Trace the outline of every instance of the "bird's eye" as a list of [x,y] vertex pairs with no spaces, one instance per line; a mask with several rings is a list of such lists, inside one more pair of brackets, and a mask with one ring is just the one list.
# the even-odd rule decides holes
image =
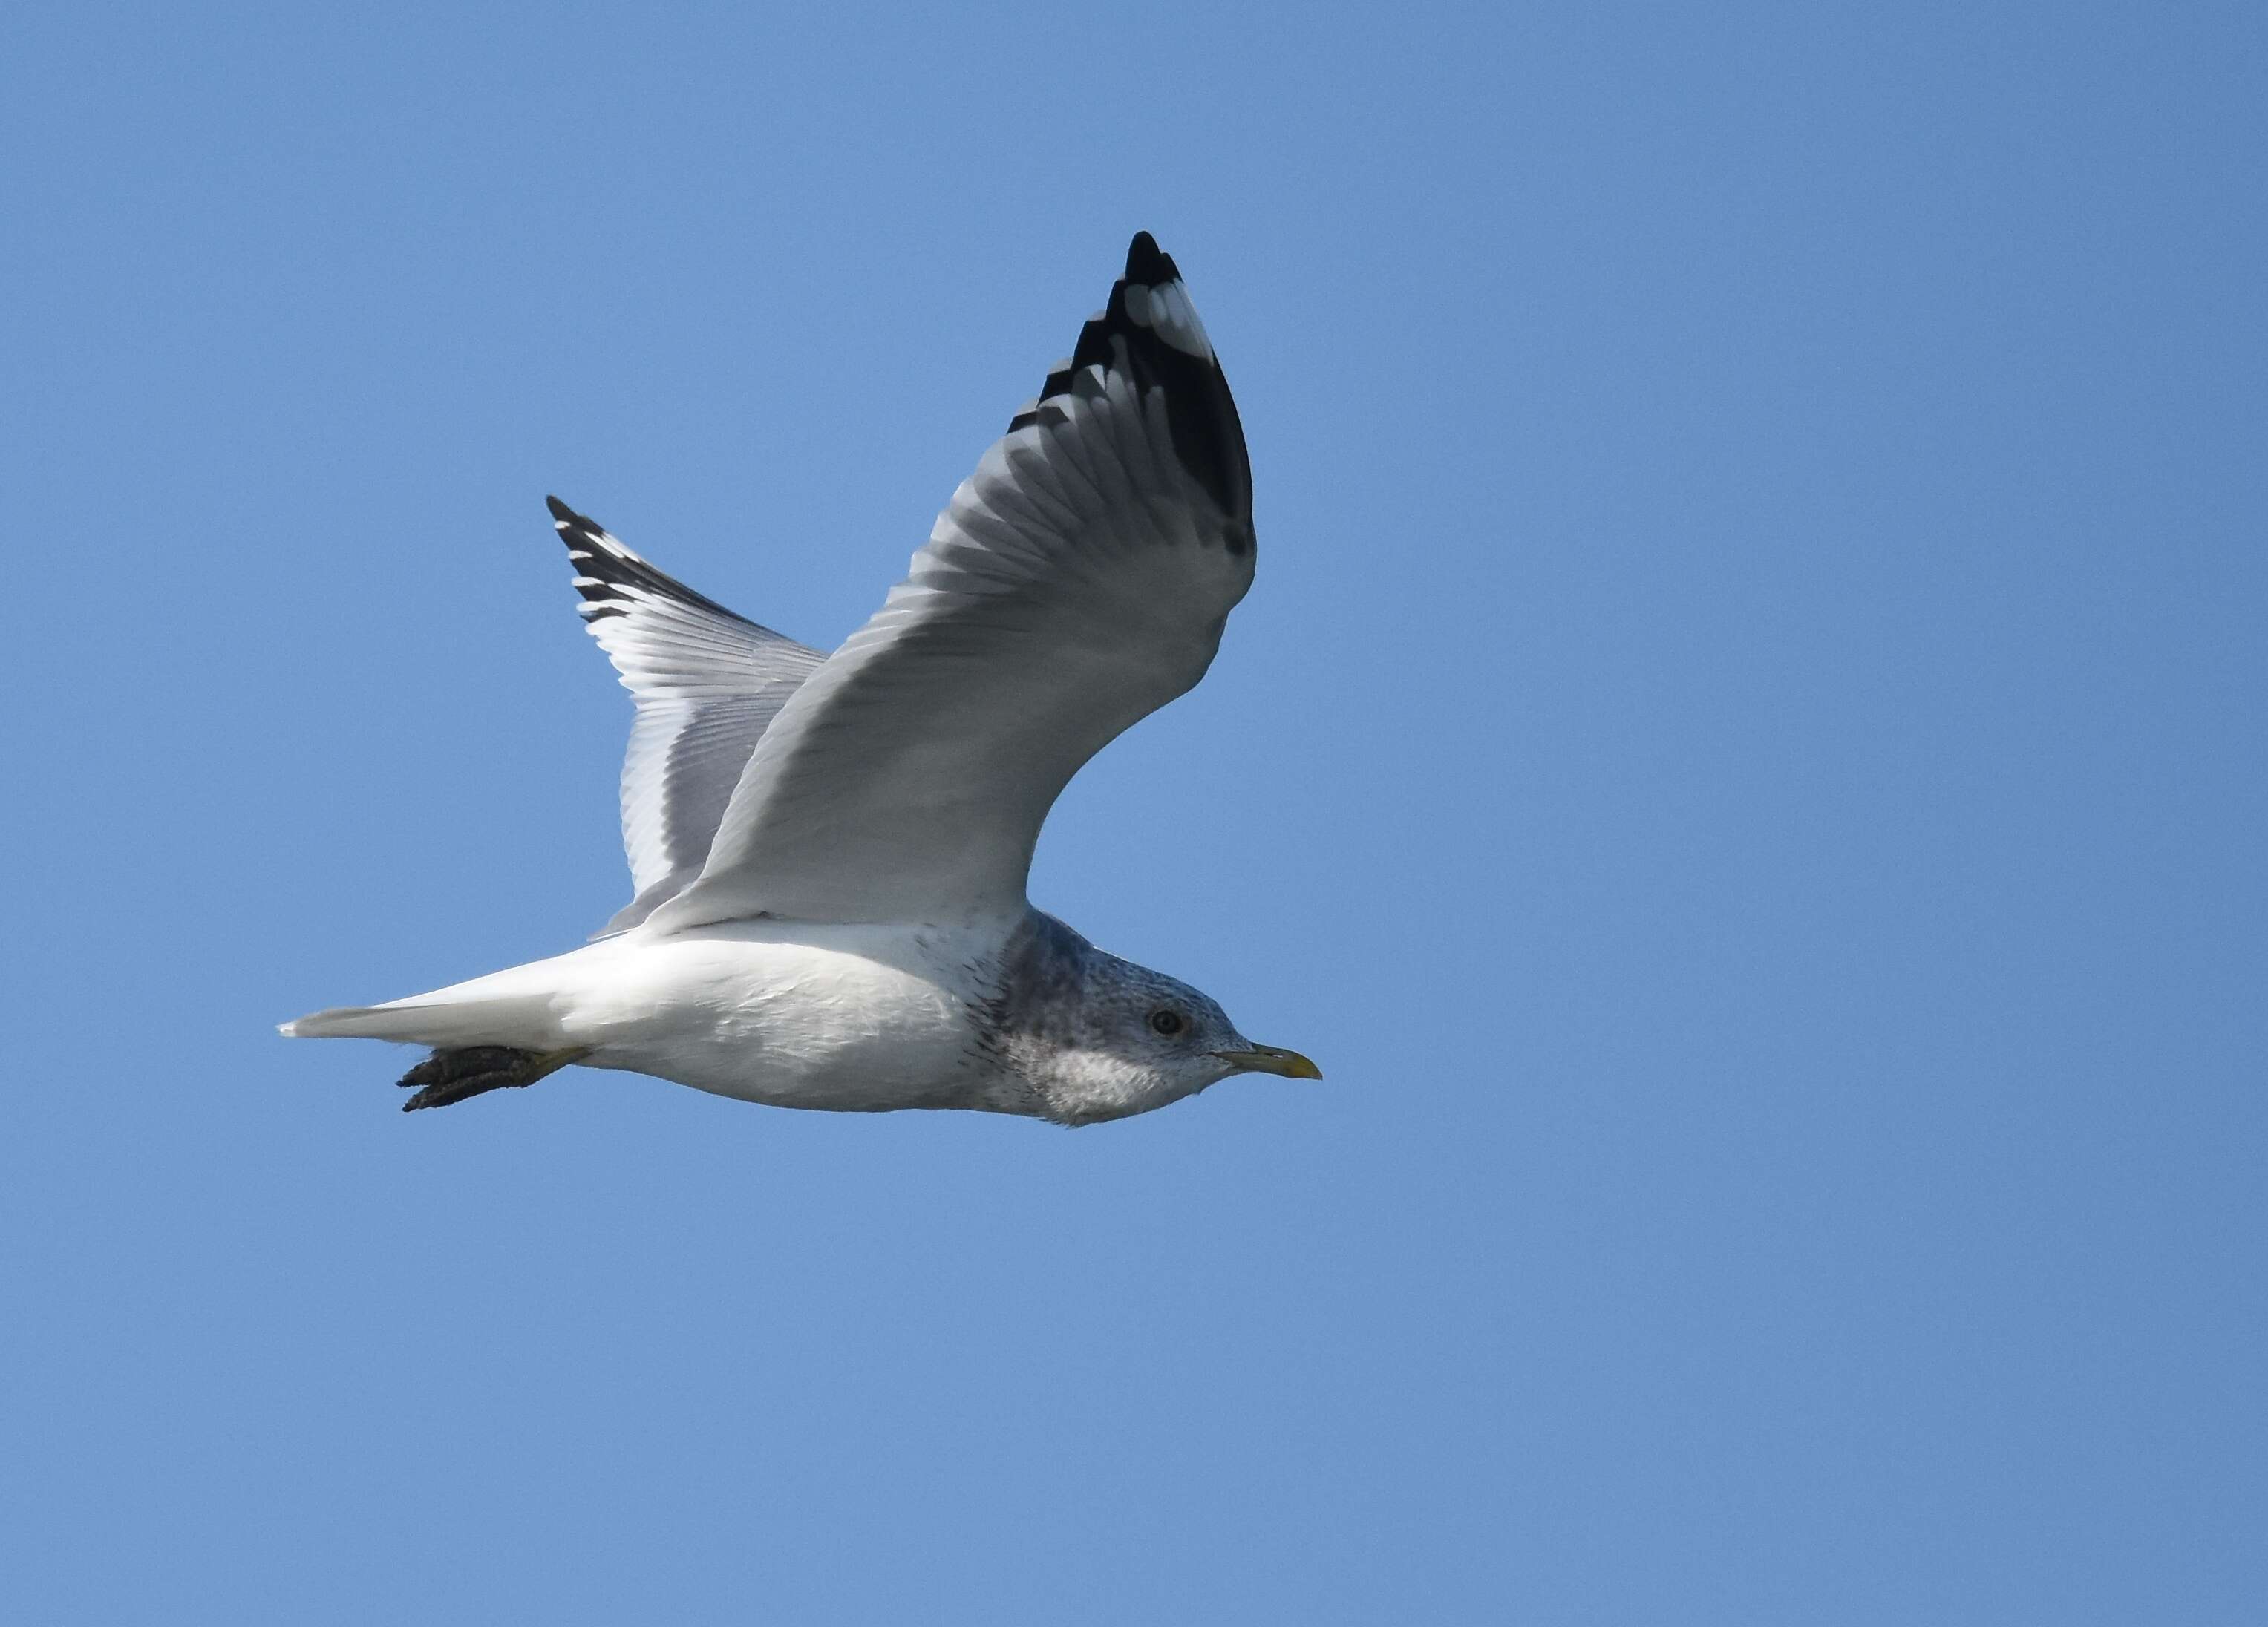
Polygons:
[[1168,1008],[1162,1008],[1152,1012],[1148,1022],[1154,1031],[1162,1035],[1171,1036],[1180,1034],[1186,1026],[1184,1019],[1177,1012]]

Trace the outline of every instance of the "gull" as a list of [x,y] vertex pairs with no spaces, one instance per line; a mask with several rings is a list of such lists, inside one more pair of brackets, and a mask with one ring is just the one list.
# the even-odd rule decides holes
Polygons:
[[569,1064],[639,1072],[755,1103],[830,1111],[968,1108],[1083,1125],[1155,1110],[1240,1072],[1320,1079],[1306,1056],[1246,1040],[1216,1001],[1185,983],[1106,953],[1027,900],[1027,871],[1044,817],[1071,776],[1111,739],[1198,683],[1255,572],[1250,471],[1238,409],[1174,262],[1145,232],[1135,237],[1108,303],[956,493],[879,612],[830,656],[747,621],[669,577],[556,497],[547,500],[577,575],[580,615],[636,701],[620,807],[635,896],[582,948],[388,1004],[323,1010],[280,1027],[291,1037],[365,1037],[433,1048],[401,1080],[411,1111],[534,1082]]

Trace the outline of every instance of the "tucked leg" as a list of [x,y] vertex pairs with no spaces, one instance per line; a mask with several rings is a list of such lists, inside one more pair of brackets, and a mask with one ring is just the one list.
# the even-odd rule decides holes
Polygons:
[[527,1086],[590,1054],[589,1048],[574,1048],[543,1053],[497,1045],[441,1049],[405,1074],[398,1083],[416,1092],[404,1105],[403,1111],[448,1106],[497,1088]]

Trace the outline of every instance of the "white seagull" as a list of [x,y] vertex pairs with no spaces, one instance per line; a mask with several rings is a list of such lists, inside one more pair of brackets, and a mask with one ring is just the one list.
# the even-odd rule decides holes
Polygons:
[[589,519],[550,499],[587,624],[637,702],[620,801],[636,896],[593,941],[573,952],[381,1005],[328,1009],[281,1026],[290,1037],[370,1037],[434,1048],[404,1079],[411,1110],[531,1083],[570,1064],[643,1072],[740,1100],[813,1109],[972,1108],[1084,1125],[1162,1108],[1240,1071],[1320,1079],[1306,1056],[1246,1040],[1215,1001],[1186,983],[1104,953],[1027,901],[1027,874],[1042,820],[1071,775],[1112,738],[1198,682],[1255,571],[1249,460],[1230,390],[1172,259],[1140,233],[1103,310],[958,491],[880,611],[830,657],[747,621],[659,571]]

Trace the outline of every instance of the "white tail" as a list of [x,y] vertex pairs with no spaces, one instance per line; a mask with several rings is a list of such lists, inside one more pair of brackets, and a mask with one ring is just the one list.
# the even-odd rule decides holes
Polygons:
[[416,1043],[439,1048],[493,1045],[541,1050],[556,1049],[563,1043],[556,1005],[557,985],[551,976],[556,962],[537,962],[377,1006],[328,1008],[278,1026],[284,1036],[297,1038],[357,1037]]
[[508,1043],[497,1035],[499,1011],[492,1004],[423,1004],[414,1000],[369,1007],[328,1008],[278,1026],[280,1034],[293,1038],[357,1037],[444,1046],[473,1043]]

